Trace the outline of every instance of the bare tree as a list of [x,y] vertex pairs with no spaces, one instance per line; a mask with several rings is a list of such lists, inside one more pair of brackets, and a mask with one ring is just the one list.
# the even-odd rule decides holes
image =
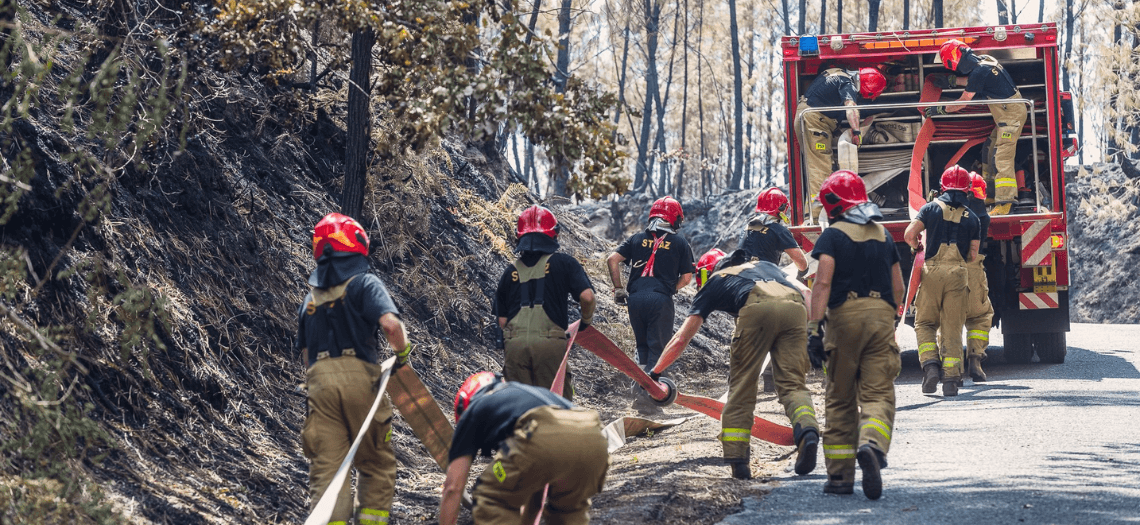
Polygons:
[[931,19],[933,20],[935,28],[943,28],[943,0],[932,0],[931,7]]
[[[672,85],[680,17],[680,10],[674,10],[674,27],[672,39],[670,46],[670,56],[663,97],[658,89],[656,104],[658,117],[657,135],[655,142],[655,150],[660,153],[668,150],[665,142],[666,112],[670,90]],[[659,176],[658,190],[663,193],[668,193],[668,174],[669,162],[663,159],[658,162]]]
[[369,162],[371,113],[370,106],[372,59],[372,50],[376,39],[372,28],[363,30],[354,32],[351,41],[351,65],[349,79],[346,132],[345,174],[341,200],[342,213],[351,217],[359,218],[363,209],[364,193]]
[[1039,3],[1039,14],[1038,18],[1037,23],[1042,23],[1044,19],[1045,4],[1045,0],[1040,0]]
[[1004,25],[1009,24],[1009,12],[1008,7],[1004,0],[996,0],[996,8],[998,20],[998,25]]
[[910,30],[910,0],[902,0],[903,4],[903,9],[902,30]]
[[868,0],[869,13],[868,14],[868,32],[877,32],[877,27],[879,15],[879,9],[881,0]]
[[[734,140],[732,176],[730,180],[729,187],[734,190],[739,190],[743,166],[743,94],[742,69],[736,6],[736,0],[728,0],[730,23],[730,34],[733,64],[734,84]],[[804,17],[801,11],[801,34],[803,33]]]
[[[560,39],[556,62],[556,70],[554,76],[555,89],[557,93],[565,93],[570,73],[570,37],[572,0],[562,0],[558,18]],[[554,195],[565,196],[569,195],[567,184],[569,180],[570,167],[564,156],[556,152],[553,160],[555,165],[552,171],[551,189]]]
[[819,34],[827,34],[827,0],[821,0],[820,7],[820,13]]
[[798,27],[799,31],[798,34],[802,35],[806,34],[806,0],[800,0],[799,5],[799,23]]
[[684,17],[683,50],[682,108],[680,133],[682,138],[680,147],[681,153],[680,162],[674,178],[673,187],[676,198],[681,201],[684,191],[684,175],[688,153],[686,149],[687,127],[688,92],[688,71],[689,33],[690,27],[689,23],[688,0],[684,0],[683,7]]
[[837,6],[836,10],[837,20],[837,25],[836,34],[843,34],[843,0],[837,0]]
[[646,189],[649,166],[648,152],[653,110],[653,105],[658,86],[656,58],[660,18],[661,5],[659,1],[651,0],[644,0],[645,29],[646,33],[646,81],[645,98],[641,126],[638,156],[633,187],[635,191],[642,191]]

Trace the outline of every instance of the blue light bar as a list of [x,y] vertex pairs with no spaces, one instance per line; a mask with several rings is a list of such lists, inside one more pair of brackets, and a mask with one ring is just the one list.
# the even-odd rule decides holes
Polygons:
[[818,56],[820,52],[819,49],[819,42],[817,36],[802,36],[799,41],[799,56]]

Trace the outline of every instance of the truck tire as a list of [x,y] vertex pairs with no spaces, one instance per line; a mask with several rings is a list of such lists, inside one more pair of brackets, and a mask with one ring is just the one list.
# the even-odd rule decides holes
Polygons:
[[1003,354],[1006,362],[1012,364],[1026,364],[1030,362],[1034,353],[1033,341],[1030,334],[1005,334]]
[[1063,363],[1067,354],[1066,335],[1063,331],[1055,333],[1042,333],[1032,334],[1033,346],[1041,363],[1059,364]]

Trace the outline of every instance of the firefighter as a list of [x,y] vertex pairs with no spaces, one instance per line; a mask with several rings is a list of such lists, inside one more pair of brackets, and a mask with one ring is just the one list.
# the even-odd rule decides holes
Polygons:
[[[839,127],[838,120],[845,114],[849,126],[852,131],[852,140],[855,145],[860,145],[860,117],[856,102],[858,98],[873,100],[881,94],[886,86],[886,79],[878,69],[865,66],[856,72],[836,68],[824,70],[811,84],[798,102],[794,124],[796,138],[806,155],[806,169],[808,180],[808,193],[813,217],[818,209],[817,196],[822,183],[834,169],[835,164],[833,139]],[[847,111],[809,112],[802,119],[798,118],[808,107],[848,106]]]
[[[568,296],[576,298],[581,308],[580,330],[591,324],[596,304],[592,285],[580,263],[571,256],[557,252],[559,245],[557,238],[560,227],[553,213],[544,207],[533,205],[521,213],[517,221],[518,257],[503,273],[497,289],[493,311],[503,332],[504,374],[507,380],[549,389],[555,378],[566,351],[568,337],[566,331],[569,325]],[[571,372],[567,369],[563,396],[572,399]]]
[[[540,508],[548,524],[587,524],[590,498],[601,490],[609,465],[608,444],[597,412],[577,407],[566,399],[543,388],[505,381],[492,372],[479,372],[469,377],[458,391],[454,403],[457,424],[449,451],[449,463],[440,504],[439,521],[440,525],[453,525],[457,520],[461,498],[476,454],[488,455],[497,450],[493,462],[478,479],[474,489],[473,517],[476,524],[533,523]],[[542,505],[544,489],[549,484],[545,509]]]
[[788,221],[787,213],[789,202],[787,196],[778,188],[773,187],[764,190],[758,195],[755,213],[750,220],[745,234],[739,244],[749,257],[753,257],[779,265],[781,253],[786,253],[797,267],[801,279],[807,273],[808,263],[805,255],[785,225]]
[[[975,382],[984,382],[987,378],[980,363],[985,360],[994,311],[990,302],[986,271],[983,265],[986,256],[979,253],[974,261],[966,263],[969,294],[965,323],[967,347],[968,373]],[[968,206],[979,220],[979,238],[982,244],[986,242],[990,220],[985,203],[987,186],[983,177],[972,170],[969,174],[971,181],[971,189],[968,195]]]
[[[1015,172],[1015,162],[1016,146],[1027,117],[1027,106],[1017,103],[999,103],[987,105],[996,124],[987,142],[988,146],[984,155],[983,176],[994,188],[994,206],[989,215],[1007,215],[1018,197],[1018,184]],[[965,88],[958,101],[1023,98],[1009,74],[993,56],[976,54],[967,44],[953,38],[941,46],[939,54],[944,66],[954,73],[934,77],[934,83],[942,88],[961,87]],[[964,106],[939,106],[926,107],[924,111],[927,117],[960,111]]]
[[[673,331],[674,313],[673,295],[692,280],[694,269],[692,250],[685,238],[677,233],[685,217],[681,204],[673,198],[666,196],[655,201],[650,210],[648,227],[624,241],[607,259],[608,270],[614,287],[616,304],[628,304],[628,314],[636,342],[638,362],[646,372],[655,364]],[[632,407],[643,414],[658,414],[662,411],[639,386],[633,386],[635,399]],[[627,285],[622,287],[620,263],[628,264],[630,268]]]
[[[919,358],[924,373],[922,393],[934,393],[941,371],[944,396],[956,396],[962,379],[962,333],[965,322],[969,295],[967,263],[974,263],[978,257],[980,220],[969,210],[966,192],[972,188],[968,172],[956,164],[946,169],[941,177],[942,195],[923,206],[904,232],[904,238],[914,251],[921,250],[919,235],[922,231],[927,230],[925,257],[921,282],[916,299],[915,329],[919,348]],[[937,332],[941,330],[941,346],[937,342]]]
[[[827,379],[825,409],[827,425],[823,435],[824,454],[828,477],[823,489],[826,494],[852,494],[856,462],[862,471],[862,487],[868,499],[879,499],[882,489],[880,469],[887,467],[886,457],[892,438],[895,403],[894,381],[901,369],[899,349],[895,341],[895,314],[905,292],[899,263],[900,259],[890,234],[878,221],[882,219],[879,208],[868,200],[864,182],[851,171],[838,171],[826,180],[820,191],[820,201],[831,223],[815,243],[812,254],[818,261],[808,323],[809,349],[813,361],[826,363],[824,368]],[[821,337],[820,326],[825,321],[826,333]]]
[[778,397],[793,426],[797,453],[794,472],[804,476],[815,469],[819,436],[817,419],[805,379],[810,363],[804,349],[808,340],[803,329],[806,318],[805,295],[808,289],[796,280],[788,280],[782,271],[771,262],[751,260],[742,249],[727,257],[720,249],[713,249],[702,256],[698,264],[697,292],[687,319],[669,342],[664,353],[650,373],[654,381],[678,358],[709,315],[720,310],[737,318],[731,348],[728,398],[723,410],[721,439],[725,462],[729,464],[732,476],[739,479],[750,479],[750,439],[759,375],[766,356],[770,353]]
[[[313,249],[317,265],[309,278],[310,291],[299,309],[297,346],[307,367],[307,415],[302,432],[303,453],[310,461],[310,503],[315,506],[331,482],[365,420],[377,393],[376,388],[381,374],[379,346],[375,330],[379,327],[398,356],[397,366],[406,364],[412,348],[398,311],[381,279],[369,273],[368,252],[369,240],[363,228],[354,220],[338,213],[331,213],[318,222],[314,230]],[[396,461],[390,442],[393,410],[390,400],[385,395],[354,458],[354,466],[357,471],[357,523],[373,525],[387,523],[394,492]],[[347,524],[353,515],[352,483],[344,483],[336,500],[329,524]]]

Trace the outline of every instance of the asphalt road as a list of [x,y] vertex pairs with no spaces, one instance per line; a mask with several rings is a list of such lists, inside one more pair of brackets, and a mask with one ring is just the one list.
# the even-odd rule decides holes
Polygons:
[[1068,355],[1064,364],[1005,365],[999,335],[995,331],[985,366],[990,381],[962,388],[957,398],[943,398],[940,393],[923,395],[912,330],[901,335],[904,371],[896,382],[898,410],[888,469],[883,470],[883,497],[872,502],[863,495],[858,469],[854,496],[824,495],[821,490],[826,478],[822,453],[815,473],[797,477],[789,468],[776,478],[771,495],[744,499],[745,510],[720,522],[726,525],[762,523],[843,524],[944,523],[1052,523],[1067,524],[1140,523],[1140,325],[1108,325],[1074,324],[1068,338]]

